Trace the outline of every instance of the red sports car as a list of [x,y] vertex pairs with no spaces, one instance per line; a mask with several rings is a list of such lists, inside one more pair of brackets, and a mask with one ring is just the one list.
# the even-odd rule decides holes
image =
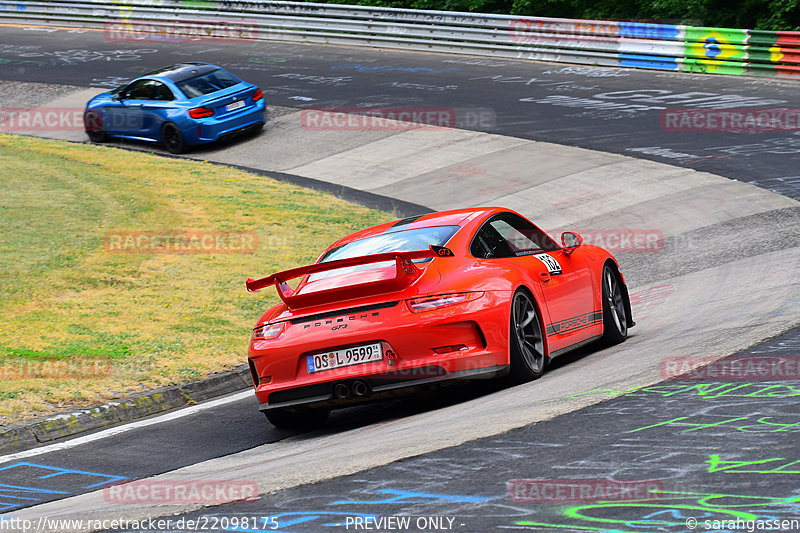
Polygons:
[[[520,214],[503,208],[472,208],[416,216],[369,228],[341,239],[326,250],[315,263],[246,282],[249,292],[275,285],[282,303],[263,313],[252,333],[248,359],[260,408],[274,426],[285,427],[321,424],[333,408],[414,392],[420,386],[444,381],[499,377],[508,374],[518,383],[541,377],[549,358],[596,340],[608,345],[623,342],[633,324],[627,288],[615,258],[603,248],[582,244],[582,237],[569,231],[561,234],[561,245]],[[294,290],[286,282],[301,277]]]

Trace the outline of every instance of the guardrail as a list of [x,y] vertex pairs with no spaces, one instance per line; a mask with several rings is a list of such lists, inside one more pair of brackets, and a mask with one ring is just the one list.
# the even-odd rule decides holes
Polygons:
[[578,20],[356,6],[348,5],[250,0],[86,0],[79,2],[64,0],[0,2],[0,22],[104,29],[109,40],[182,40],[201,38],[228,37],[353,45],[607,66],[631,67],[679,71],[788,77],[800,75],[800,32],[735,29],[629,22]]

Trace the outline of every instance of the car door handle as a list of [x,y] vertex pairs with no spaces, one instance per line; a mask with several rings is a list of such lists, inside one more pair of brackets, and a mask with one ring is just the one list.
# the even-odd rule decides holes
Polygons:
[[551,278],[550,274],[546,272],[543,272],[540,274],[542,279],[540,280],[544,283],[548,283],[551,279]]

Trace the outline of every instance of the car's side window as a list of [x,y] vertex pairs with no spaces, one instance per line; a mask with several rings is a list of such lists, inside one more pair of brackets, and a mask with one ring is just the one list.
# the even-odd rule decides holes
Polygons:
[[520,255],[528,253],[541,252],[542,250],[538,242],[537,236],[528,228],[520,227],[516,227],[507,221],[502,219],[498,219],[490,223],[507,242],[514,255]]
[[527,220],[517,215],[507,213],[499,216],[495,224],[496,228],[509,243],[515,255],[523,255],[557,250],[561,247],[544,232]]
[[490,223],[486,223],[479,231],[474,238],[470,248],[470,252],[474,257],[483,258],[490,258],[511,257],[513,254],[506,241]]
[[123,93],[122,98],[134,100],[148,100],[169,101],[174,99],[174,96],[169,88],[164,84],[155,80],[139,80],[126,88]]
[[122,94],[123,99],[144,100],[150,99],[150,95],[151,87],[148,80],[140,80],[133,83],[126,88]]
[[490,258],[509,257],[555,250],[560,247],[543,232],[523,218],[511,213],[504,213],[494,217],[484,224],[474,238],[469,251],[473,256],[483,258]]
[[153,91],[154,95],[153,99],[160,101],[169,101],[174,100],[174,96],[172,92],[168,86],[163,83],[155,81],[154,83],[154,87]]

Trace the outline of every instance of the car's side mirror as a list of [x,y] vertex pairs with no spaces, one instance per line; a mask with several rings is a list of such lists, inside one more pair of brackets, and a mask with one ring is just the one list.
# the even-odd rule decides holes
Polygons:
[[569,232],[563,232],[561,236],[561,240],[563,248],[563,252],[567,255],[569,255],[578,247],[583,243],[583,238],[577,233],[567,231]]

